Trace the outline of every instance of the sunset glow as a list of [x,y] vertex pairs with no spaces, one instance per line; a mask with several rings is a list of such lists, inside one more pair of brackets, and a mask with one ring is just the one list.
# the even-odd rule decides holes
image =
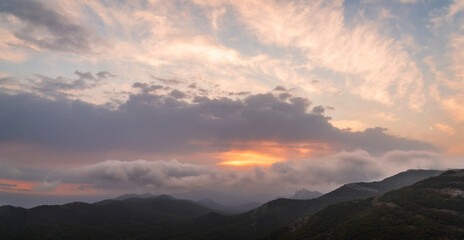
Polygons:
[[12,193],[31,194],[44,194],[67,195],[80,195],[84,194],[88,195],[95,194],[101,194],[101,190],[97,190],[90,184],[78,184],[66,183],[62,184],[58,182],[46,182],[48,181],[41,182],[25,181],[6,179],[0,179],[0,191],[8,192]]
[[284,196],[303,188],[325,192],[351,181],[374,181],[408,169],[446,169],[464,166],[464,5],[462,0],[427,1],[423,0],[297,0],[248,1],[244,0],[125,0],[115,1],[93,0],[0,0],[0,198],[9,203],[25,194],[55,197],[59,195],[100,195],[133,193],[186,193],[222,192],[233,201],[248,195],[249,201],[262,201]]
[[268,155],[261,153],[249,151],[233,151],[229,152],[221,153],[220,158],[224,160],[217,165],[238,166],[236,167],[260,165],[267,166],[277,162],[283,161],[284,159],[273,156]]

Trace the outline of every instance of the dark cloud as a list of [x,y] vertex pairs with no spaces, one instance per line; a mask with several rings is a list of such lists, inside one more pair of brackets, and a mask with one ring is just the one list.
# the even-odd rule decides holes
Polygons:
[[287,89],[285,87],[281,86],[276,86],[274,89],[274,91],[285,91],[286,93]]
[[208,95],[208,91],[205,89],[198,89],[199,94],[203,95],[204,96]]
[[238,96],[246,96],[252,94],[249,92],[241,91],[243,92],[229,92],[228,95],[231,96],[235,96],[233,95]]
[[24,27],[15,31],[15,36],[27,43],[32,44],[41,48],[46,49],[76,53],[91,52],[92,44],[98,40],[94,33],[77,24],[72,22],[60,13],[46,7],[42,3],[30,0],[20,0],[16,1],[4,0],[0,0],[0,13],[7,14],[11,14],[20,19],[26,23]]
[[62,77],[53,78],[39,74],[35,74],[36,80],[38,80],[29,86],[31,89],[39,92],[44,95],[53,97],[58,98],[64,98],[69,96],[70,94],[63,91],[72,90],[76,90],[78,91],[91,89],[96,87],[100,84],[100,80],[95,78],[91,72],[85,72],[75,71],[75,74],[79,77],[76,79],[66,79]]
[[184,93],[181,91],[175,89],[171,91],[169,95],[174,98],[178,99],[182,99],[186,97],[185,93]]
[[96,80],[96,79],[91,72],[83,72],[76,70],[74,73],[79,76],[80,79],[89,80]]
[[32,88],[46,95],[57,97],[58,96],[66,96],[67,94],[59,92],[62,90],[82,90],[89,89],[94,87],[86,82],[85,80],[81,79],[73,80],[69,82],[65,80],[61,77],[56,78],[52,78],[45,76],[36,74],[36,76],[40,81],[34,86]]
[[[271,141],[282,143],[320,143],[328,145],[332,151],[363,149],[371,153],[377,154],[397,149],[410,150],[434,149],[426,143],[388,135],[383,128],[373,128],[360,132],[347,132],[334,127],[329,122],[330,118],[318,113],[307,112],[311,102],[304,98],[291,98],[287,101],[283,101],[271,94],[263,94],[251,95],[242,100],[236,100],[228,98],[210,98],[197,96],[190,102],[159,94],[149,94],[145,92],[130,95],[128,100],[114,110],[80,101],[73,101],[64,99],[52,100],[25,93],[14,95],[0,94],[0,111],[4,117],[0,118],[0,142],[20,142],[45,145],[63,150],[88,151],[103,151],[122,148],[130,150],[154,152],[163,152],[176,151],[176,153],[195,151],[222,150],[230,149],[235,142]],[[152,88],[149,84],[137,83],[133,86],[143,89]]]
[[147,94],[149,93],[163,88],[163,86],[159,85],[148,84],[148,83],[135,82],[132,86],[132,87],[140,89],[143,92],[141,93]]
[[153,76],[151,76],[152,78],[161,82],[164,84],[169,85],[176,85],[184,83],[183,81],[176,79],[169,79],[161,78]]
[[96,75],[101,79],[113,78],[117,76],[118,75],[115,75],[106,71],[101,71],[96,74]]
[[322,106],[315,106],[312,110],[311,112],[315,114],[323,114],[325,112],[325,108]]
[[284,100],[285,100],[291,97],[292,95],[288,93],[281,93],[278,95],[279,99]]

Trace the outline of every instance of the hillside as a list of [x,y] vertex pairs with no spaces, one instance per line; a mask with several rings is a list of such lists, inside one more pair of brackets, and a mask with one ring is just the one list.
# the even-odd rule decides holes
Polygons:
[[443,171],[435,170],[409,170],[384,179],[385,180],[380,181],[368,182],[362,182],[346,184],[337,189],[322,196],[319,198],[328,202],[335,203],[335,202],[346,201],[377,195],[393,190],[406,186],[410,185],[427,178],[436,176],[444,172]]
[[300,200],[311,199],[316,198],[322,196],[323,194],[317,191],[312,191],[305,189],[301,189],[297,191],[296,191],[294,195],[290,198],[293,199],[302,199]]
[[194,218],[205,215],[213,211],[192,201],[174,199],[166,194],[158,197],[145,199],[137,198],[131,198],[123,200],[106,200],[91,204],[76,202],[64,205],[42,206],[29,209],[7,206],[0,206],[0,239],[127,239],[129,236],[134,239],[144,239],[156,236],[163,238],[175,231],[173,226],[179,226]]
[[[315,199],[306,200],[284,199],[278,199],[271,201],[243,214],[231,215],[225,215],[220,211],[216,211],[203,205],[215,205],[209,201],[205,201],[201,204],[193,201],[176,199],[168,195],[162,195],[155,197],[149,194],[139,195],[124,195],[115,199],[105,200],[91,204],[76,202],[64,205],[42,206],[29,209],[9,206],[0,207],[0,239],[154,239],[255,239],[268,234],[274,230],[280,228],[297,219],[306,217],[333,203],[354,199],[361,199],[367,196],[379,195],[388,189],[409,185],[415,181],[439,174],[439,171],[412,170],[396,175],[379,182],[347,184],[327,194]],[[368,200],[360,200],[356,203],[364,203],[364,205],[347,209],[345,213],[337,208],[334,213],[343,213],[340,219],[350,216],[348,212],[370,205],[374,198]],[[277,236],[283,236],[288,233],[281,230]]]
[[[269,202],[249,212],[233,216],[223,216],[212,214],[203,217],[199,219],[194,220],[194,228],[189,231],[187,230],[183,233],[195,238],[211,239],[255,239],[266,234],[271,231],[299,218],[313,214],[319,210],[331,204],[356,199],[360,199],[384,193],[388,190],[406,186],[427,178],[442,173],[442,171],[430,170],[409,170],[377,182],[347,184],[333,191],[318,198],[307,200],[283,199],[277,199]],[[358,186],[368,186],[368,190],[365,188],[353,188],[354,185]]]
[[341,203],[329,206],[313,216],[300,219],[269,235],[264,239],[464,239],[464,169],[445,172],[439,176],[430,178],[400,189],[388,192],[381,196],[371,197],[367,199]]

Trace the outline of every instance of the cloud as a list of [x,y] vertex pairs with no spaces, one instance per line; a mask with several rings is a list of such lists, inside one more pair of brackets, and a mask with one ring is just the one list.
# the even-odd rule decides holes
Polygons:
[[83,72],[76,70],[74,73],[80,77],[80,79],[95,80],[96,80],[96,79],[91,72]]
[[[298,189],[305,188],[323,191],[329,191],[343,184],[354,182],[379,180],[409,169],[440,169],[459,168],[462,164],[462,159],[448,159],[437,153],[426,151],[390,151],[378,156],[372,155],[362,149],[353,151],[343,151],[327,155],[320,158],[307,158],[277,162],[268,167],[258,167],[243,169],[226,168],[208,165],[188,163],[175,160],[166,161],[162,160],[154,160],[150,161],[141,159],[132,161],[109,160],[67,168],[56,167],[24,169],[19,167],[19,171],[36,173],[38,177],[34,180],[27,174],[12,176],[7,176],[11,181],[1,182],[0,188],[12,188],[16,186],[4,185],[26,180],[35,182],[31,189],[36,192],[52,192],[58,195],[64,186],[86,186],[102,194],[113,193],[142,192],[165,193],[202,190],[215,190],[227,193],[237,192],[241,194],[268,193],[271,198],[277,196],[284,196]],[[84,192],[75,192],[75,194],[86,194]],[[61,179],[51,181],[48,179]]]
[[13,62],[18,63],[23,61],[27,59],[27,55],[24,53],[22,49],[19,49],[12,46],[17,46],[22,44],[22,41],[16,37],[11,32],[6,29],[0,28],[0,50],[2,53],[0,56],[1,60]]
[[310,70],[316,68],[326,69],[347,75],[346,86],[351,93],[358,94],[364,99],[377,101],[389,105],[400,99],[407,98],[409,108],[420,110],[425,102],[423,91],[423,77],[416,64],[397,40],[381,35],[379,27],[368,21],[359,22],[355,27],[346,27],[343,1],[321,1],[316,0],[291,2],[269,1],[265,2],[259,1],[197,1],[198,4],[220,7],[224,5],[231,5],[236,11],[238,20],[245,25],[247,30],[263,44],[285,48],[299,49],[306,60]]
[[[374,155],[397,149],[402,150],[422,150],[435,148],[427,143],[389,135],[385,132],[385,128],[369,128],[360,132],[350,132],[341,130],[330,124],[330,118],[323,115],[323,107],[317,106],[309,113],[310,102],[307,98],[293,97],[283,100],[271,93],[250,95],[243,99],[233,99],[225,97],[211,99],[206,97],[196,96],[185,99],[181,99],[155,92],[150,94],[146,92],[131,94],[127,100],[114,109],[109,109],[103,105],[98,105],[63,98],[49,99],[28,93],[22,93],[15,95],[0,93],[0,110],[6,117],[0,119],[0,143],[11,143],[38,144],[62,151],[84,152],[95,151],[107,151],[115,149],[156,153],[171,153],[184,154],[190,152],[229,151],[239,143],[243,144],[263,141],[281,144],[294,143],[312,143],[326,146],[332,151],[363,149]],[[135,88],[150,89],[154,86],[136,83]]]
[[176,79],[166,79],[153,76],[152,77],[152,78],[161,82],[164,84],[169,85],[175,85],[182,84],[183,82],[183,81]]
[[285,87],[281,86],[276,86],[274,89],[274,91],[282,91],[286,92],[287,90]]
[[315,160],[303,160],[297,163],[293,162],[287,162],[275,163],[270,170],[277,174],[273,177],[275,182],[283,181],[289,183],[304,185],[306,182],[309,186],[314,185],[322,185],[330,183],[335,184],[341,184],[360,181],[369,181],[386,177],[408,169],[444,169],[448,167],[458,166],[457,162],[451,163],[443,160],[443,157],[435,153],[420,151],[391,151],[379,156],[373,156],[365,151],[359,150],[351,152],[344,151]]
[[[296,161],[286,161],[274,163],[270,168],[257,167],[240,171],[195,164],[180,162],[175,160],[167,161],[158,160],[154,161],[141,160],[127,161],[110,160],[69,169],[62,171],[54,171],[55,177],[59,177],[65,181],[76,183],[91,184],[95,187],[106,190],[166,192],[183,190],[218,189],[225,191],[236,189],[241,189],[243,193],[250,191],[270,191],[276,195],[284,193],[284,189],[298,189],[302,187],[327,190],[351,182],[378,180],[409,169],[445,169],[459,166],[459,161],[444,160],[442,155],[425,151],[391,151],[379,156],[373,156],[362,150],[349,152],[344,151],[317,159],[304,159]],[[46,182],[39,184],[44,186],[44,190],[51,189],[59,183]]]
[[445,124],[439,123],[437,123],[433,126],[439,130],[449,135],[453,135],[455,134],[455,130],[450,126]]
[[231,96],[235,96],[233,95],[238,96],[244,96],[252,94],[250,92],[242,91],[240,92],[229,92],[228,95]]
[[60,182],[58,181],[53,182],[45,181],[44,181],[37,184],[32,187],[32,190],[39,192],[51,192],[55,190],[60,184]]
[[169,95],[174,98],[179,99],[185,98],[186,97],[185,93],[182,92],[178,90],[175,89],[171,91]]
[[77,53],[79,54],[92,51],[92,45],[101,40],[91,31],[71,21],[61,14],[39,2],[30,0],[14,1],[2,0],[0,3],[0,13],[13,15],[24,22],[25,24],[15,29],[14,34],[17,38],[22,40],[25,44],[29,44],[44,49]]
[[103,79],[112,78],[116,77],[118,75],[115,75],[107,71],[101,71],[96,74],[99,78]]
[[163,89],[163,86],[159,85],[150,84],[146,83],[136,82],[131,86],[135,88],[141,89],[144,94],[147,94],[151,92],[155,91],[159,89]]
[[450,96],[445,98],[441,100],[441,103],[444,109],[448,111],[448,112],[452,117],[454,121],[458,123],[463,122],[464,122],[464,94],[455,94],[457,95]]
[[109,160],[95,164],[81,167],[70,170],[71,175],[83,179],[90,179],[97,187],[109,189],[114,188],[125,189],[136,188],[155,189],[159,188],[168,189],[182,188],[187,189],[199,188],[212,185],[216,177],[216,173],[208,167],[186,163],[182,163],[175,160],[169,161],[148,161],[144,160],[126,161]]
[[95,76],[90,72],[84,72],[76,70],[74,73],[78,78],[70,79],[61,76],[54,78],[39,74],[34,74],[33,76],[34,78],[29,79],[29,84],[22,84],[18,83],[23,90],[27,90],[38,93],[45,96],[50,97],[59,98],[75,96],[77,92],[78,93],[87,90],[95,89],[102,84],[104,79],[107,79],[99,76]]

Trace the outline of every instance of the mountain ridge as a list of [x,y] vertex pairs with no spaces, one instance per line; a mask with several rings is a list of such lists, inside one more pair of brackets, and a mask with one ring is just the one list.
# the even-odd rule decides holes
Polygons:
[[168,195],[155,196],[151,194],[141,194],[147,198],[140,198],[130,194],[123,195],[125,199],[120,200],[112,199],[103,200],[92,204],[79,202],[74,202],[62,205],[48,205],[27,209],[8,206],[0,207],[0,225],[9,227],[0,229],[0,239],[99,239],[103,238],[120,239],[126,239],[130,237],[136,239],[145,239],[155,235],[159,239],[255,239],[265,235],[271,231],[298,219],[306,217],[333,203],[344,201],[348,199],[361,199],[370,194],[374,195],[386,189],[408,184],[412,181],[441,173],[434,170],[420,170],[404,172],[377,182],[346,184],[335,190],[318,198],[307,200],[299,200],[283,198],[270,201],[254,209],[244,213],[235,215],[224,215],[220,212],[206,207],[195,201],[174,198]]
[[437,176],[428,178],[411,185],[376,196],[365,199],[333,204],[312,216],[303,218],[289,224],[285,227],[275,231],[262,239],[388,239],[464,239],[464,170],[455,170],[447,171]]

